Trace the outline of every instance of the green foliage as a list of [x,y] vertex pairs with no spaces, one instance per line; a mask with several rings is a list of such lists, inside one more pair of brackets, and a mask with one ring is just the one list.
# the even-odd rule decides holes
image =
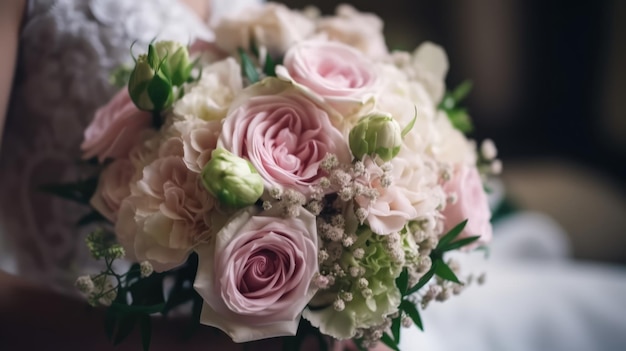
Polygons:
[[75,182],[67,183],[45,184],[40,186],[38,190],[73,201],[77,202],[81,204],[88,205],[90,200],[94,193],[98,183],[98,177],[93,177]]
[[439,109],[445,111],[453,126],[457,129],[464,133],[470,133],[473,129],[473,124],[469,115],[466,109],[460,106],[460,102],[465,99],[472,89],[472,83],[469,81],[464,81],[452,91],[446,92],[439,106]]
[[253,62],[250,57],[243,49],[239,48],[238,52],[240,56],[242,69],[242,74],[252,85],[260,80],[259,75]]

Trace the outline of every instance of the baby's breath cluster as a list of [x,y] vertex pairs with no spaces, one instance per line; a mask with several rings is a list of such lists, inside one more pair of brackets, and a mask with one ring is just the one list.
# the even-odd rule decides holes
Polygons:
[[479,155],[478,166],[479,171],[486,176],[493,175],[499,175],[502,171],[502,164],[501,160],[497,158],[497,149],[494,143],[491,139],[485,139],[481,144],[479,151]]

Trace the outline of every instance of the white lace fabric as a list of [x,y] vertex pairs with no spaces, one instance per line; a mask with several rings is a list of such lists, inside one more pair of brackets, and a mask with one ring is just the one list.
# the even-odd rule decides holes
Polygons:
[[112,71],[122,64],[132,63],[130,45],[136,41],[135,49],[144,48],[153,38],[177,40],[187,44],[196,38],[211,39],[211,34],[196,16],[184,6],[173,0],[30,0],[20,39],[18,68],[0,151],[0,234],[5,236],[11,247],[18,273],[38,283],[51,286],[57,290],[71,291],[73,282],[78,275],[96,267],[85,251],[84,239],[87,229],[78,227],[77,222],[88,210],[80,205],[43,193],[38,188],[43,184],[72,181],[85,177],[85,172],[79,161],[83,132],[98,107],[106,103],[116,91],[109,78]]

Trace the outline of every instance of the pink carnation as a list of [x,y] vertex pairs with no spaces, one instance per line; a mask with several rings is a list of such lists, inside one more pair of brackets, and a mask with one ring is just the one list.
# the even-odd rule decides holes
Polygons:
[[366,174],[356,181],[376,191],[380,195],[373,200],[367,196],[363,195],[356,196],[356,201],[359,206],[367,210],[367,216],[366,221],[371,230],[376,234],[385,235],[400,231],[406,224],[409,220],[413,219],[417,216],[417,212],[405,194],[402,188],[393,185],[383,186],[381,182],[382,180],[383,172],[370,157],[365,157],[366,170]]
[[139,138],[140,133],[151,126],[151,114],[140,110],[133,104],[127,89],[123,89],[115,95],[109,103],[96,111],[94,119],[84,132],[84,140],[80,148],[84,151],[83,158],[88,159],[96,156],[101,163],[108,158],[122,158],[126,157]]

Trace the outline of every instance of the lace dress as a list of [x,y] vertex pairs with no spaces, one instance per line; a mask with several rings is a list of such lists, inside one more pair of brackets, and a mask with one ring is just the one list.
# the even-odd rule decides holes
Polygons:
[[[43,193],[37,189],[42,185],[75,180],[85,176],[78,163],[83,132],[97,107],[104,104],[117,90],[110,82],[110,73],[122,63],[132,63],[129,47],[135,40],[137,48],[145,47],[153,38],[177,40],[187,44],[196,38],[211,39],[212,35],[197,16],[177,0],[29,0],[21,33],[17,75],[0,151],[0,232],[15,261],[11,263],[18,273],[38,283],[69,292],[76,277],[95,265],[89,258],[84,248],[84,238],[88,229],[77,227],[77,222],[87,211],[84,207]],[[249,0],[229,1],[218,0],[213,7],[213,16],[254,1]]]

